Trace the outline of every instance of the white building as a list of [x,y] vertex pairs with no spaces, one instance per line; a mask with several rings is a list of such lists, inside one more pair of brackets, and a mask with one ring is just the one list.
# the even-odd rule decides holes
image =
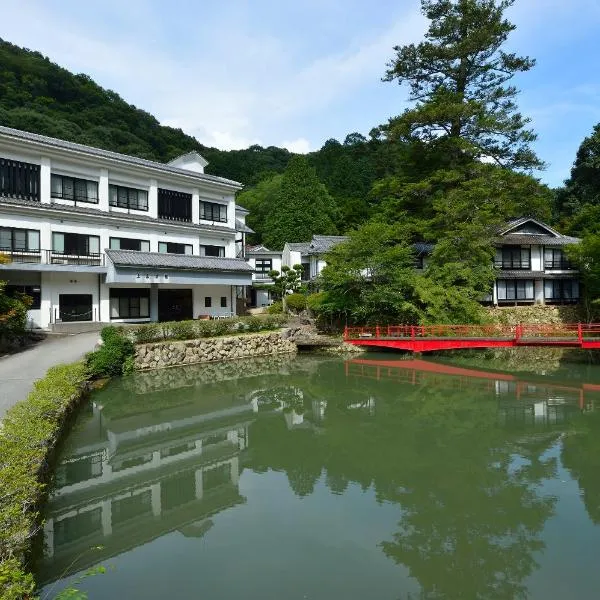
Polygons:
[[236,312],[236,287],[250,285],[252,269],[243,258],[246,211],[235,204],[235,193],[242,186],[234,181],[203,173],[207,162],[199,154],[192,152],[164,164],[0,126],[0,251],[12,262],[0,267],[0,279],[8,281],[8,292],[24,291],[35,300],[28,315],[33,326],[47,328],[61,322],[88,321],[108,323],[153,321],[230,315]]
[[273,281],[269,274],[270,271],[274,270],[281,273],[282,265],[282,251],[273,251],[261,245],[256,246],[249,246],[246,250],[246,260],[254,270],[252,281],[253,285],[249,290],[249,295],[248,302],[250,307],[262,307],[270,305],[273,301],[270,291],[266,286],[272,285]]
[[314,280],[321,272],[326,265],[323,255],[336,245],[348,240],[348,236],[335,236],[313,235],[311,242],[291,243],[286,243],[282,255],[282,264],[291,267],[299,264],[303,266],[302,282],[308,282]]

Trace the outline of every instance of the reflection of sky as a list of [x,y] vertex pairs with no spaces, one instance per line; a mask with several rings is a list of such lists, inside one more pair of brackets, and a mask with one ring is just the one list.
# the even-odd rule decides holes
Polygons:
[[186,538],[177,531],[106,561],[105,566],[114,565],[116,570],[87,579],[83,587],[93,598],[210,598],[279,599],[386,598],[393,599],[418,590],[418,585],[408,577],[407,570],[388,559],[377,545],[395,531],[400,515],[399,506],[387,503],[377,505],[372,489],[363,493],[359,485],[351,484],[343,495],[332,494],[320,479],[311,496],[300,499],[291,491],[285,474],[273,472],[258,474],[246,469],[240,479],[240,493],[247,498],[247,504],[230,509],[211,517],[215,524],[203,538]]
[[545,482],[541,490],[544,495],[552,495],[558,498],[554,515],[546,523],[542,536],[546,544],[546,548],[541,555],[535,557],[541,568],[531,576],[528,582],[530,598],[544,600],[575,599],[579,600],[596,599],[600,596],[600,570],[598,566],[598,550],[600,546],[600,527],[594,525],[587,515],[577,482],[571,478],[569,473],[560,462],[561,443],[559,441],[543,455],[543,459],[558,458],[557,478]]

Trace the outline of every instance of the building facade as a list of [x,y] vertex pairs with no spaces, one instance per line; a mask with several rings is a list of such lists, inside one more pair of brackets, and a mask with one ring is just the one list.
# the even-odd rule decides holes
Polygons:
[[533,304],[562,304],[579,302],[580,290],[578,272],[569,262],[564,251],[565,246],[579,243],[581,239],[563,235],[547,225],[532,218],[524,217],[510,222],[500,233],[496,241],[495,267],[498,271],[492,294],[488,299],[496,305]]
[[282,251],[273,251],[261,245],[247,247],[246,252],[246,259],[254,271],[252,282],[252,287],[248,289],[248,295],[247,302],[249,306],[258,308],[268,306],[273,303],[273,298],[268,286],[273,286],[273,280],[269,275],[270,271],[274,270],[281,273],[282,265]]
[[302,265],[303,270],[302,275],[302,281],[306,283],[315,280],[326,265],[324,255],[336,245],[348,240],[348,236],[336,236],[314,235],[310,242],[292,243],[286,243],[282,255],[282,264],[291,268],[298,264]]
[[235,192],[242,187],[236,182],[203,173],[207,163],[198,153],[192,152],[164,164],[0,126],[0,251],[10,263],[0,266],[0,279],[8,281],[8,293],[24,292],[34,300],[28,317],[32,326],[46,328],[64,322],[137,322],[235,315],[237,288],[251,284],[252,268],[243,258],[246,210],[235,207]]

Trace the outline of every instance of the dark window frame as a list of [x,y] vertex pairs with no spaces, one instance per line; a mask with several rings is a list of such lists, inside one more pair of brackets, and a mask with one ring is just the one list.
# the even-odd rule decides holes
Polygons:
[[[519,246],[512,245],[510,246],[503,246],[500,248],[501,256],[500,260],[496,260],[496,267],[508,270],[531,270],[531,247]],[[527,250],[528,257],[524,262],[523,260],[523,250]]]
[[[0,243],[0,252],[4,251],[11,252],[25,252],[38,253],[41,251],[40,247],[40,242],[41,234],[40,230],[29,229],[10,227],[0,227],[0,231],[11,231],[11,248],[3,247]],[[25,248],[17,247],[15,237],[15,232],[21,233],[25,233]],[[30,248],[29,239],[29,233],[37,233],[38,237],[38,248],[32,249]]]
[[[146,190],[135,188],[114,184],[109,184],[109,205],[115,207],[133,210],[148,212],[148,191]],[[140,202],[140,193],[145,194],[145,204]],[[116,198],[113,200],[112,190],[116,190]]]
[[[566,270],[573,269],[572,265],[565,254],[562,248],[544,248],[544,269],[557,270]],[[552,257],[550,260],[546,258],[548,253],[551,253]]]
[[[127,250],[150,251],[150,241],[148,240],[131,238],[117,237],[109,237],[109,249],[115,249],[117,248],[112,248],[112,244],[113,240],[118,240],[120,241],[119,245],[121,246],[117,249]],[[148,250],[141,250],[141,248],[122,248],[120,242],[124,240],[130,242],[138,242],[141,247],[141,242],[146,242],[148,245]]]
[[41,285],[32,285],[10,284],[6,284],[5,289],[6,295],[13,298],[17,298],[21,295],[29,296],[32,300],[32,304],[27,308],[30,310],[37,310],[41,309]]
[[[70,256],[78,256],[99,257],[101,256],[100,243],[100,236],[68,232],[56,231],[52,231],[52,254]],[[70,236],[71,242],[74,235],[78,240],[87,239],[85,247],[82,253],[81,248],[77,248],[75,252],[67,251],[67,236]],[[64,245],[65,249],[61,251],[55,249],[55,235],[64,235]],[[89,242],[92,238],[98,240],[98,252],[90,252],[89,248],[90,244]],[[74,245],[78,246],[79,242]]]
[[[225,246],[209,245],[203,244],[200,246],[201,256],[208,257],[221,258],[225,257]],[[212,250],[217,249],[217,254],[207,254],[205,250],[210,249]],[[202,254],[203,250],[205,254]]]
[[223,308],[228,308],[227,296],[221,296],[220,299],[220,307]]
[[[228,221],[227,216],[227,204],[205,201],[203,199],[200,203],[200,219],[215,222],[225,223]],[[224,218],[221,213],[222,209],[224,209]]]
[[183,222],[192,222],[192,194],[162,188],[158,188],[158,218],[161,219],[178,221]]
[[0,158],[0,196],[24,200],[40,202],[40,165],[4,158]]
[[[258,273],[267,274],[273,270],[273,258],[267,259],[255,259],[255,271]],[[264,268],[266,264],[268,264],[268,268]],[[261,262],[260,267],[258,266]]]
[[[137,319],[150,318],[150,290],[143,288],[110,288],[109,296],[110,310],[110,320],[121,319]],[[118,307],[118,316],[112,316],[113,302],[114,297],[118,299],[117,305]],[[148,299],[147,305],[148,309],[146,314],[142,314],[141,299]],[[137,314],[132,314],[132,308],[137,308]],[[126,305],[127,311],[121,311]],[[128,314],[121,314],[125,312]]]
[[205,308],[212,308],[212,297],[208,296],[207,296],[203,299],[205,300],[204,305]]
[[[76,202],[74,203],[81,202],[91,204],[98,204],[99,200],[98,181],[80,178],[71,176],[56,174],[51,174],[51,197]],[[65,194],[64,189],[65,180],[70,180],[72,184],[73,195]],[[61,193],[54,192],[53,180],[61,178]],[[88,196],[88,184],[90,183],[95,184],[95,198]],[[84,183],[86,192],[85,197],[77,193],[77,185],[81,186]]]
[[[580,300],[580,282],[575,279],[545,279],[543,283],[544,289],[544,301],[566,301],[575,302]],[[552,296],[548,296],[546,292],[546,287],[548,283],[552,283]],[[571,295],[566,297],[565,292],[566,284],[569,284]],[[577,282],[577,295],[573,295],[573,285]],[[558,294],[555,292],[558,288]]]
[[[535,280],[531,279],[498,279],[496,284],[497,298],[498,302],[520,302],[518,301],[527,302],[535,300]],[[506,294],[506,298],[500,298],[500,294],[498,292],[498,285],[501,281],[504,283]],[[531,290],[532,290],[531,296],[527,296],[527,282],[532,282]],[[509,284],[513,287],[511,288],[512,295],[510,298],[508,292]],[[521,291],[519,288],[521,284],[523,288],[520,296]]]
[[[193,255],[193,244],[188,244],[175,242],[171,242],[159,241],[158,245],[158,249],[159,253],[163,253],[183,255]],[[160,249],[163,244],[167,246],[166,252]],[[183,252],[176,251],[173,249],[179,247],[183,248]],[[192,250],[189,253],[185,252],[185,248],[189,248]]]

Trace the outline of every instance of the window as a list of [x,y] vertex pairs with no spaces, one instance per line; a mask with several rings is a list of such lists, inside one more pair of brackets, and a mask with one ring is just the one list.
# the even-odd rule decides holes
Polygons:
[[164,219],[179,221],[192,222],[192,213],[191,208],[192,198],[191,194],[164,189],[159,188],[158,193],[158,217]]
[[562,249],[546,248],[544,251],[544,265],[545,269],[557,269],[564,270],[572,268]]
[[40,184],[40,166],[28,163],[2,158],[0,158],[0,196],[12,198],[39,202]]
[[40,248],[40,231],[32,230],[0,227],[0,250],[7,251],[34,252],[39,252]]
[[530,261],[531,252],[530,247],[512,246],[506,246],[498,249],[497,248],[495,266],[504,269],[531,269],[531,259]]
[[150,251],[150,242],[146,240],[142,240],[127,238],[110,238],[110,248],[118,250],[134,250],[148,252]]
[[150,314],[149,308],[150,300],[150,290],[146,289],[132,288],[110,288],[110,315],[111,319],[141,318],[149,318]]
[[70,200],[77,202],[93,203],[98,204],[98,182],[94,181],[59,175],[51,175],[51,193],[52,197],[61,199]]
[[309,281],[310,279],[310,264],[308,263],[302,263],[301,265],[302,269],[301,280],[304,281]]
[[206,308],[210,308],[212,305],[212,298],[210,297],[205,297],[205,306]]
[[201,201],[201,219],[206,220],[218,222],[227,222],[227,205],[223,204]]
[[147,211],[148,209],[148,192],[145,190],[138,190],[138,189],[114,185],[109,185],[109,202],[110,206],[136,210]]
[[255,259],[255,271],[258,273],[269,273],[272,269],[272,259]]
[[41,286],[23,285],[12,285],[12,284],[5,287],[6,294],[10,297],[17,297],[23,294],[30,297],[33,301],[29,309],[34,310],[41,308]]
[[99,256],[100,252],[100,240],[99,236],[91,236],[80,234],[55,232],[52,234],[53,244],[52,251],[56,254],[62,254],[80,256]]
[[189,255],[193,254],[193,249],[192,245],[179,243],[165,242],[159,242],[158,247],[158,251],[161,253],[186,254]]
[[497,281],[497,295],[498,301],[528,301],[534,299],[534,280],[503,280],[501,279]]
[[544,280],[544,296],[546,301],[575,301],[579,300],[579,282],[576,280]]
[[207,245],[200,245],[200,256],[211,257],[225,257],[225,247],[221,246]]
[[221,308],[227,308],[227,297],[221,297],[220,300],[220,304]]

